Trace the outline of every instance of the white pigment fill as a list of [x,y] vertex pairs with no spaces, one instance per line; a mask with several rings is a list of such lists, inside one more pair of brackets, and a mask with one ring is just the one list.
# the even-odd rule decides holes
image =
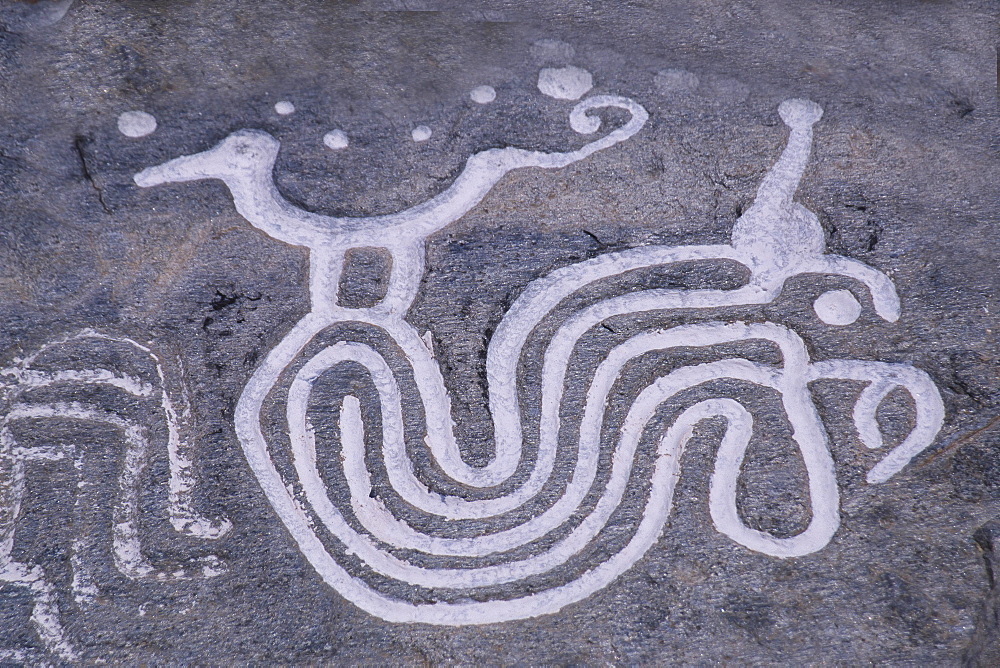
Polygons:
[[542,93],[552,98],[564,100],[578,100],[593,87],[593,79],[591,73],[581,68],[572,66],[557,68],[543,68],[539,74],[537,86]]
[[[849,360],[811,361],[802,340],[788,328],[771,323],[709,322],[635,334],[608,352],[589,381],[568,478],[545,510],[502,529],[454,539],[433,535],[393,513],[388,497],[404,502],[418,515],[457,523],[503,516],[536,499],[557,472],[554,465],[562,427],[563,395],[577,342],[606,320],[642,313],[771,304],[789,278],[806,273],[842,275],[860,283],[877,314],[891,323],[899,317],[899,298],[887,276],[855,260],[826,253],[817,217],[793,200],[812,147],[812,129],[823,110],[808,100],[786,100],[778,112],[791,131],[784,152],[759,186],[756,200],[734,227],[731,244],[640,248],[603,255],[562,268],[528,285],[499,323],[487,349],[486,369],[495,451],[486,466],[471,466],[463,459],[453,428],[449,394],[429,340],[405,319],[424,275],[425,239],[472,209],[507,172],[524,167],[560,168],[633,137],[648,119],[644,109],[629,99],[596,95],[577,104],[569,115],[572,130],[593,136],[603,124],[591,111],[610,106],[629,111],[627,123],[566,154],[495,148],[472,156],[452,185],[439,195],[400,213],[366,218],[334,218],[301,211],[283,199],[274,186],[272,170],[280,145],[261,131],[238,131],[210,150],[144,170],[134,178],[140,186],[208,178],[221,179],[230,189],[238,212],[273,238],[309,248],[311,310],[260,363],[236,405],[235,426],[245,456],[263,491],[307,559],[326,582],[359,607],[387,621],[455,625],[494,623],[552,613],[608,585],[638,560],[658,539],[668,518],[685,445],[704,420],[726,421],[709,490],[709,511],[716,529],[746,548],[784,559],[822,550],[839,527],[839,494],[829,438],[810,394],[809,382],[825,378],[864,383],[852,414],[861,439],[870,448],[883,447],[875,412],[888,393],[899,388],[913,396],[917,426],[869,471],[869,483],[887,480],[932,443],[943,421],[943,405],[930,377],[911,366]],[[508,598],[480,588],[562,574],[562,566],[596,542],[626,495],[641,436],[661,405],[688,389],[726,377],[776,391],[805,465],[811,515],[807,528],[794,536],[779,538],[746,526],[736,509],[736,484],[753,435],[751,411],[734,399],[720,398],[688,405],[658,439],[657,457],[641,521],[620,551],[535,592]],[[588,286],[643,268],[713,260],[743,265],[750,275],[747,284],[733,289],[650,289],[606,298],[570,314],[545,344],[542,360],[537,455],[524,465],[519,365],[529,337],[557,306]],[[507,554],[559,530],[571,521],[597,480],[605,413],[616,382],[628,362],[652,351],[728,344],[767,340],[782,353],[780,365],[762,365],[738,357],[682,367],[653,381],[630,404],[611,456],[611,471],[586,515],[558,539],[517,559]],[[328,371],[343,363],[362,364],[375,387],[381,420],[381,449],[368,451],[361,399],[347,395],[340,404],[340,456],[325,459],[325,466],[341,466],[349,504],[338,505],[319,464],[320,450],[310,412],[314,384]],[[350,309],[337,304],[337,291],[345,252],[364,245],[384,248],[393,256],[386,298],[370,308]],[[499,495],[477,500],[439,493],[420,480],[407,451],[402,406],[416,401],[424,413],[425,445],[438,469],[459,484],[488,489],[504,483],[524,467],[528,476]],[[417,396],[405,395],[394,367],[372,347],[342,340],[299,360],[308,343],[329,327],[352,322],[379,329],[394,343],[410,373]],[[374,575],[411,586],[447,590],[465,600],[420,604],[387,594],[341,566],[331,545],[341,545]],[[275,453],[261,426],[262,408],[289,368],[301,361],[288,389],[285,410],[290,451]],[[584,94],[593,83],[562,68],[539,80],[539,88],[569,100]],[[366,458],[380,456],[388,482],[374,479]],[[398,548],[424,553],[420,563],[394,551]],[[488,567],[462,561],[498,554]],[[293,463],[294,472],[280,472],[273,458]]]
[[349,139],[347,134],[343,131],[339,129],[335,129],[325,134],[323,138],[324,145],[332,150],[341,150],[347,148],[349,144]]
[[471,100],[479,104],[486,104],[495,100],[496,96],[496,92],[493,87],[486,85],[482,85],[473,89],[470,93]]
[[154,132],[157,126],[157,121],[151,114],[141,111],[127,111],[120,114],[117,121],[117,125],[119,130],[123,135],[134,138],[145,136]]
[[[0,370],[0,375],[15,380],[7,397],[11,402],[0,423],[0,519],[0,580],[28,586],[36,600],[33,616],[40,637],[49,652],[64,659],[75,655],[59,624],[59,612],[41,568],[13,561],[12,555],[18,519],[30,462],[62,459],[71,453],[77,478],[76,523],[85,527],[90,522],[81,514],[92,511],[89,501],[82,495],[93,482],[83,479],[86,460],[96,455],[84,446],[62,448],[41,446],[21,447],[15,440],[9,425],[22,420],[33,422],[46,419],[73,420],[103,425],[117,431],[122,436],[124,459],[118,481],[119,493],[112,511],[111,546],[98,546],[94,532],[83,531],[73,540],[71,554],[73,599],[86,606],[100,595],[91,575],[96,550],[109,547],[117,570],[131,579],[169,580],[178,578],[211,577],[226,572],[223,562],[211,555],[193,560],[187,568],[168,571],[155,568],[144,555],[139,538],[140,509],[139,498],[144,479],[150,443],[146,428],[137,421],[92,405],[73,401],[42,403],[32,402],[27,393],[39,387],[70,390],[83,385],[103,385],[121,390],[135,398],[158,400],[167,425],[167,452],[170,468],[168,507],[174,529],[200,538],[219,538],[232,526],[227,520],[209,520],[196,514],[191,506],[194,483],[189,450],[192,444],[181,439],[180,424],[189,412],[184,391],[180,418],[171,400],[163,365],[151,349],[125,337],[115,337],[86,329],[76,334],[52,340],[10,368]],[[119,343],[148,358],[157,371],[157,384],[101,368],[42,371],[32,367],[45,352],[87,339]],[[27,572],[29,580],[21,579]]]
[[814,309],[818,317],[824,322],[831,325],[842,326],[852,324],[860,317],[862,310],[861,305],[849,290],[837,290],[825,292],[814,301]]
[[424,125],[420,125],[413,129],[411,133],[412,140],[416,142],[422,142],[430,139],[432,132],[428,126]]
[[289,101],[284,100],[277,102],[274,106],[274,111],[280,115],[289,115],[295,112],[295,107],[293,103]]

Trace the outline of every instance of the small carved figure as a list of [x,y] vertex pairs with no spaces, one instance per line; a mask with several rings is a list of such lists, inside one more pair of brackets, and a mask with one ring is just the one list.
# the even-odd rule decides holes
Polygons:
[[[54,588],[41,566],[18,562],[12,557],[22,500],[31,476],[31,463],[40,460],[72,460],[78,476],[75,524],[86,529],[90,525],[85,516],[100,511],[85,500],[86,489],[102,483],[89,477],[91,459],[101,456],[89,443],[55,446],[20,444],[15,433],[31,428],[31,422],[59,420],[102,425],[119,434],[124,447],[116,503],[112,513],[112,543],[110,552],[116,569],[131,580],[169,580],[215,576],[226,572],[224,562],[213,556],[167,567],[151,564],[141,548],[139,498],[152,443],[156,442],[149,430],[152,413],[158,411],[166,426],[165,442],[170,472],[166,488],[170,523],[177,532],[201,539],[219,539],[231,529],[229,520],[212,520],[201,516],[193,510],[192,444],[183,429],[191,417],[182,382],[177,396],[172,398],[162,360],[148,347],[133,340],[87,330],[51,342],[0,373],[3,412],[0,422],[0,581],[28,588],[35,602],[31,618],[47,650],[66,660],[77,657],[63,631]],[[72,591],[76,603],[84,609],[92,604],[99,591],[91,572],[91,563],[102,549],[90,534],[80,534],[71,543]],[[100,394],[82,401],[78,394],[87,388],[104,388],[121,395],[124,401],[103,400]],[[114,370],[115,358],[135,361],[146,377]],[[93,366],[100,357],[112,362],[103,368]]]

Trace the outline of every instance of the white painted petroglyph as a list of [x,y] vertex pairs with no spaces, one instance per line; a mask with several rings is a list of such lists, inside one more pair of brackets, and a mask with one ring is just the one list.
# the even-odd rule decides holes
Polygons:
[[[459,538],[432,535],[394,513],[388,497],[425,516],[456,522],[502,517],[536,500],[555,475],[567,374],[582,337],[609,318],[647,312],[700,311],[773,303],[790,277],[810,273],[846,276],[863,286],[876,314],[891,323],[899,317],[899,300],[892,282],[882,273],[855,260],[826,253],[819,219],[793,199],[811,150],[813,126],[823,114],[818,104],[803,100],[785,100],[778,111],[791,132],[782,155],[762,181],[753,204],[735,224],[730,245],[652,246],[611,253],[558,269],[530,284],[505,314],[489,341],[486,368],[495,452],[486,466],[471,466],[463,459],[453,429],[450,401],[428,331],[422,336],[405,319],[423,277],[426,238],[466,214],[509,171],[525,167],[562,168],[632,137],[647,121],[645,109],[626,97],[596,96],[580,101],[570,112],[570,128],[584,135],[599,133],[602,123],[591,111],[612,106],[629,111],[629,120],[572,152],[547,153],[511,148],[486,150],[471,156],[451,187],[428,201],[395,214],[365,218],[334,218],[303,211],[285,201],[274,186],[272,172],[280,144],[265,132],[242,130],[203,153],[181,157],[135,175],[138,186],[217,178],[228,186],[239,214],[273,238],[309,249],[311,310],[266,357],[250,379],[236,407],[236,429],[246,457],[269,501],[310,563],[328,584],[361,608],[388,621],[456,625],[492,623],[552,613],[603,588],[638,561],[658,539],[669,516],[684,447],[706,419],[726,422],[709,489],[709,513],[717,530],[749,549],[785,559],[825,548],[839,527],[839,493],[829,439],[808,387],[818,379],[839,379],[861,385],[852,416],[862,442],[871,449],[884,447],[876,415],[879,405],[897,388],[910,394],[916,410],[915,428],[868,472],[869,483],[884,482],[931,444],[944,420],[943,402],[928,375],[908,365],[850,360],[811,361],[801,337],[780,324],[710,321],[635,334],[609,351],[589,380],[572,463],[558,497],[535,514],[507,528]],[[811,510],[809,525],[796,535],[781,539],[747,526],[736,507],[736,486],[754,430],[750,411],[733,398],[708,399],[684,408],[660,437],[642,517],[626,545],[602,561],[563,574],[564,581],[528,594],[503,595],[480,589],[560,572],[600,538],[632,483],[634,459],[659,408],[687,390],[726,377],[777,392],[805,466]],[[525,465],[518,367],[531,334],[565,299],[594,284],[642,268],[709,260],[742,264],[751,274],[746,284],[734,289],[648,289],[603,299],[569,315],[545,344],[542,360],[537,453]],[[533,543],[572,522],[598,478],[605,418],[616,384],[631,362],[651,352],[719,346],[748,341],[766,341],[780,352],[780,364],[763,364],[736,357],[682,367],[655,380],[634,399],[617,434],[607,478],[588,512],[555,542]],[[346,362],[364,367],[378,395],[382,460],[389,485],[373,480],[361,399],[349,394],[340,401],[340,455],[323,459],[342,467],[350,505],[337,505],[320,466],[320,449],[310,415],[314,386],[328,371]],[[411,369],[418,396],[405,396],[393,367],[373,346],[342,340],[315,352],[291,373],[285,406],[290,452],[265,439],[260,419],[265,402],[311,340],[331,325],[362,322],[387,334]],[[371,308],[347,309],[336,301],[344,253],[358,247],[385,248],[393,260],[386,297]],[[440,471],[462,485],[485,489],[508,483],[519,469],[528,473],[520,482],[484,500],[436,492],[419,478],[406,448],[403,401],[421,403],[427,449]],[[417,604],[387,593],[337,563],[336,550],[352,555],[373,574],[413,586],[453,592],[460,600]],[[576,68],[543,71],[538,88],[559,99],[578,99],[592,86],[590,74]],[[849,290],[822,294],[813,307],[827,325],[855,322],[862,306]],[[483,565],[471,560],[533,546],[531,550]],[[290,458],[295,472],[281,473],[274,457]],[[683,87],[692,80],[679,75],[671,80]],[[428,561],[412,559],[407,551],[422,553]]]
[[295,208],[280,195],[273,183],[271,174],[280,144],[270,134],[257,130],[242,130],[232,134],[210,150],[143,170],[134,177],[137,185],[148,187],[168,182],[180,182],[211,178],[223,180],[231,191],[238,212],[259,229],[279,240],[311,249],[311,292],[314,310],[340,309],[335,303],[343,252],[357,246],[385,248],[394,256],[387,297],[373,311],[403,315],[416,294],[424,269],[424,239],[434,232],[459,219],[486,196],[492,187],[511,170],[530,167],[562,168],[627,139],[640,129],[648,117],[644,109],[633,101],[615,96],[596,96],[578,103],[570,113],[570,126],[589,135],[599,130],[600,122],[587,113],[603,107],[618,107],[631,113],[630,121],[576,150],[563,153],[546,153],[515,148],[489,149],[471,156],[451,187],[430,200],[400,213],[363,218],[325,216]]
[[295,107],[292,102],[285,100],[277,102],[274,106],[274,111],[280,115],[289,115],[295,112]]
[[827,324],[842,326],[854,323],[860,316],[863,308],[851,292],[847,290],[837,290],[824,293],[814,303],[814,309],[818,317]]
[[482,85],[473,89],[470,93],[470,99],[479,104],[488,104],[496,99],[496,92],[493,87],[486,85]]
[[145,136],[150,134],[155,131],[157,124],[155,117],[148,113],[140,111],[126,111],[119,115],[117,124],[119,130],[123,135],[134,138]]
[[78,605],[91,605],[100,594],[100,590],[94,582],[82,553],[89,547],[78,538],[73,541],[71,548],[71,560],[72,574],[71,589],[75,600]]
[[[157,400],[167,426],[166,450],[169,463],[168,504],[171,523],[176,531],[204,539],[220,538],[232,527],[228,520],[205,519],[193,510],[194,479],[191,450],[193,444],[181,437],[181,429],[191,417],[185,390],[182,385],[182,408],[180,416],[167,389],[168,383],[160,358],[149,348],[133,340],[85,330],[77,334],[52,341],[10,368],[0,370],[8,408],[0,423],[0,539],[0,581],[27,586],[34,595],[38,634],[49,651],[64,659],[75,656],[61,629],[57,604],[41,567],[15,562],[12,557],[20,505],[27,486],[27,463],[72,457],[77,474],[82,477],[87,457],[94,456],[85,445],[61,447],[22,447],[16,441],[11,426],[18,421],[69,420],[107,426],[120,433],[124,446],[124,459],[118,482],[118,500],[112,512],[112,556],[117,570],[131,579],[173,580],[178,578],[209,577],[226,572],[221,561],[214,555],[193,560],[185,568],[168,571],[154,567],[144,555],[139,537],[140,498],[151,441],[140,415],[138,420],[81,402],[34,402],[28,393],[37,388],[61,386],[70,391],[82,385],[101,385],[116,388],[136,398]],[[31,367],[46,351],[87,340],[114,342],[147,357],[157,372],[157,384],[102,368],[44,371]],[[99,593],[88,562],[99,547],[91,534],[80,534],[71,544],[72,590],[76,604],[89,605]],[[78,495],[74,511],[79,515],[89,510],[83,496]],[[81,478],[76,485],[82,491],[91,483]]]
[[591,73],[581,68],[573,66],[566,66],[559,68],[545,68],[540,71],[537,86],[542,93],[550,97],[562,100],[578,100],[593,87],[593,79]]
[[431,129],[425,125],[420,125],[413,129],[411,133],[411,137],[414,142],[423,142],[428,140],[432,135]]
[[20,586],[30,591],[33,597],[32,621],[40,638],[48,651],[65,661],[77,661],[77,654],[65,638],[65,633],[60,620],[55,589],[45,580],[42,568],[0,558],[0,581]]
[[325,134],[323,139],[324,145],[332,150],[339,150],[347,148],[349,144],[349,139],[347,134],[343,131],[339,129],[335,129]]

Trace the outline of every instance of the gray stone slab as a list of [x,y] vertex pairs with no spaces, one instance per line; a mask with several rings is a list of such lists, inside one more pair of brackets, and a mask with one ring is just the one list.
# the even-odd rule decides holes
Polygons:
[[[0,655],[5,662],[445,664],[996,664],[1000,659],[997,588],[1000,445],[996,4],[977,0],[892,4],[853,2],[432,3],[5,1],[0,6]],[[520,402],[525,444],[517,465],[476,487],[474,471],[495,461],[496,437],[519,443],[505,388]],[[551,442],[552,474],[521,504],[503,504],[525,484]],[[606,309],[565,348],[566,326],[598,308]],[[598,383],[616,354],[623,359],[603,390]],[[585,475],[587,443],[595,446],[593,481]],[[501,538],[539,524],[539,536]],[[442,435],[453,420],[452,456]]]

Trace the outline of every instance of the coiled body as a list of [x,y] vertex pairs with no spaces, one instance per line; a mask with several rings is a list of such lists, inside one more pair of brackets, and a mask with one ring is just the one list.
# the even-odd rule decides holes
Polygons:
[[[715,528],[748,548],[777,557],[793,557],[816,551],[828,543],[839,525],[839,496],[829,441],[807,386],[821,377],[864,383],[853,414],[861,441],[873,448],[883,445],[875,414],[882,400],[898,386],[914,397],[916,427],[869,472],[868,482],[884,482],[932,442],[944,419],[941,399],[927,375],[909,366],[847,360],[811,362],[799,336],[776,323],[704,322],[637,334],[609,351],[589,378],[579,422],[564,424],[569,371],[582,337],[609,318],[766,304],[776,299],[788,278],[805,273],[840,275],[861,282],[876,313],[890,323],[899,317],[899,298],[886,275],[853,259],[825,254],[818,218],[793,200],[822,108],[806,100],[785,100],[778,111],[791,131],[784,153],[761,183],[755,202],[735,224],[730,245],[637,248],[568,266],[530,284],[506,314],[489,342],[486,364],[495,453],[484,467],[464,462],[454,434],[448,392],[434,356],[405,317],[423,278],[426,237],[467,213],[507,171],[527,167],[560,168],[621,142],[638,133],[649,116],[634,100],[597,95],[579,102],[570,114],[571,128],[584,135],[598,131],[601,123],[586,113],[610,106],[628,111],[627,123],[575,151],[549,154],[512,148],[492,149],[473,155],[450,188],[425,203],[386,217],[333,218],[299,210],[280,197],[271,179],[278,141],[259,131],[238,131],[207,152],[181,157],[135,175],[140,186],[216,177],[228,185],[239,213],[276,239],[309,248],[311,310],[271,352],[249,380],[235,410],[235,428],[248,462],[266,496],[303,553],[325,582],[361,608],[388,621],[455,625],[491,623],[552,613],[601,589],[634,564],[658,538],[670,511],[683,450],[697,425],[710,418],[726,422],[708,497]],[[751,411],[732,398],[714,398],[690,404],[660,433],[641,517],[629,526],[628,540],[601,541],[635,482],[632,467],[659,406],[694,388],[719,379],[731,379],[777,392],[805,466],[812,518],[798,535],[780,539],[745,525],[736,508],[736,485],[753,429]],[[749,281],[734,290],[651,289],[607,298],[569,315],[544,345],[536,406],[523,406],[518,373],[530,336],[563,301],[590,286],[632,271],[695,261],[736,262],[749,270]],[[631,362],[651,352],[760,340],[778,348],[782,363],[769,366],[738,357],[680,368],[656,379],[633,398],[615,435],[603,440],[618,378]],[[325,374],[346,363],[362,366],[375,388],[381,422],[380,444],[370,452],[360,398],[348,392],[339,404],[340,458],[319,447],[311,417],[315,388]],[[337,303],[344,253],[358,246],[385,248],[393,258],[386,297],[369,309],[349,309]],[[425,449],[448,484],[427,485],[411,461],[403,407],[419,402]],[[378,331],[397,349],[401,370],[368,344],[343,340],[321,348],[328,329],[353,323]],[[841,291],[816,304],[818,316],[829,324],[850,324],[862,309],[851,292]],[[527,453],[525,429],[538,427],[535,457]],[[285,404],[280,426],[267,407]],[[572,462],[557,465],[560,449],[572,451]],[[406,397],[400,381],[404,371],[414,387]]]
[[[306,316],[270,354],[247,386],[236,411],[236,427],[251,466],[300,547],[326,582],[360,607],[389,621],[458,625],[496,622],[551,613],[602,588],[636,562],[656,541],[669,514],[683,449],[697,423],[710,418],[724,418],[728,427],[717,454],[710,499],[711,514],[717,529],[749,548],[779,557],[799,556],[825,547],[839,525],[839,494],[828,439],[807,387],[817,378],[845,378],[882,384],[880,400],[894,387],[905,387],[918,401],[918,424],[901,448],[921,450],[935,434],[940,412],[923,397],[936,397],[934,386],[924,374],[907,366],[837,360],[812,365],[800,337],[780,325],[710,322],[639,334],[611,350],[590,380],[571,471],[557,473],[554,466],[561,430],[560,412],[570,358],[582,336],[609,317],[683,308],[702,310],[772,301],[781,286],[750,285],[732,290],[649,290],[606,299],[570,315],[546,344],[543,363],[538,451],[525,480],[503,496],[474,500],[440,494],[421,483],[408,457],[404,435],[403,398],[393,368],[373,347],[352,341],[329,345],[300,365],[293,362],[317,334],[334,325],[357,321],[381,329],[399,347],[413,374],[426,422],[426,445],[439,469],[463,486],[486,488],[503,484],[522,464],[522,418],[517,389],[517,368],[528,337],[561,301],[593,283],[628,271],[662,264],[712,258],[740,261],[739,253],[728,247],[652,247],[608,255],[565,268],[530,285],[509,310],[492,338],[487,356],[491,416],[495,427],[496,454],[490,464],[477,470],[463,462],[452,430],[449,400],[438,365],[415,329],[399,316],[372,309],[342,309]],[[781,539],[745,526],[736,509],[736,483],[752,430],[752,416],[733,399],[711,399],[687,407],[659,439],[650,490],[640,522],[625,547],[573,580],[543,591],[501,600],[417,604],[381,592],[337,563],[330,541],[378,576],[424,589],[479,592],[556,572],[597,538],[623,500],[642,433],[660,405],[688,389],[726,377],[778,391],[806,469],[813,518],[804,532]],[[340,410],[341,460],[349,489],[351,522],[333,500],[317,464],[316,437],[308,416],[312,389],[321,376],[345,361],[363,365],[379,394],[382,440],[380,455],[392,490],[375,488],[365,460],[364,428],[358,399],[348,394]],[[779,368],[736,358],[682,368],[663,376],[641,392],[629,408],[611,457],[611,472],[584,520],[574,519],[598,479],[602,426],[616,380],[629,362],[652,351],[684,347],[704,347],[758,339],[771,342],[780,350],[783,362]],[[470,537],[450,538],[422,531],[389,511],[388,495],[431,518],[456,521],[501,518],[534,500],[555,474],[566,477],[560,497],[537,514],[506,529]],[[285,410],[295,479],[280,474],[259,423],[264,401],[293,365]],[[429,567],[400,556],[401,551],[420,553],[448,566]],[[519,549],[543,544],[526,556],[516,557]],[[544,543],[553,531],[561,537]]]

